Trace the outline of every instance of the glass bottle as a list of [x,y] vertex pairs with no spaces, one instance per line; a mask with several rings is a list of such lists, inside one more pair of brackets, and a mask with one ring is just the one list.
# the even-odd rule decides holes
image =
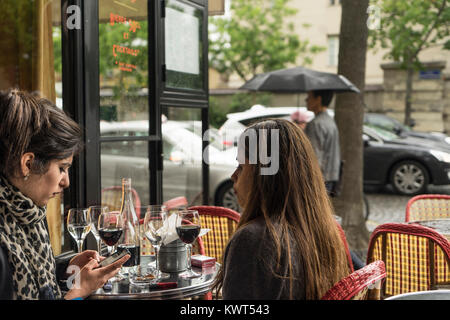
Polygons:
[[131,188],[131,178],[122,178],[122,202],[120,211],[124,221],[124,228],[123,233],[118,245],[118,250],[127,249],[130,253],[131,257],[123,265],[120,272],[121,276],[128,276],[136,273],[140,262],[140,227],[138,218],[134,207]]

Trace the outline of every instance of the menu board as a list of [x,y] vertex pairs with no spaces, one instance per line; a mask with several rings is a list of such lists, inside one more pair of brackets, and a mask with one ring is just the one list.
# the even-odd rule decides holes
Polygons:
[[193,4],[176,0],[166,0],[165,33],[164,37],[165,41],[164,46],[165,50],[166,78],[166,87],[185,89],[203,90],[204,81],[203,68],[202,68],[205,57],[203,55],[203,49],[205,45],[203,35],[205,26],[204,21],[204,13],[201,8]]

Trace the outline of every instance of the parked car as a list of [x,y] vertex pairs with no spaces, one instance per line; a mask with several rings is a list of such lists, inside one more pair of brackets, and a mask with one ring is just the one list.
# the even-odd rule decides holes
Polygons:
[[393,132],[400,136],[410,136],[418,138],[427,139],[438,141],[444,143],[444,146],[450,148],[450,137],[440,132],[422,132],[413,130],[412,127],[403,124],[397,120],[393,118],[383,114],[375,113],[365,113],[364,118],[364,123],[368,125],[380,127],[382,129]]
[[[423,193],[429,184],[440,185],[450,184],[450,156],[449,149],[440,141],[405,135],[399,135],[391,131],[385,130],[375,125],[363,125],[364,153],[364,185],[382,185],[391,184],[397,193],[407,195],[412,195]],[[244,130],[246,126],[258,119],[264,119],[272,117],[290,119],[290,115],[299,109],[295,107],[277,108],[270,108],[258,106],[244,112],[232,114],[219,131],[227,134],[226,138],[239,136]],[[328,109],[329,114],[334,117],[334,110]],[[315,116],[313,113],[310,120]]]
[[231,113],[227,114],[227,119],[223,125],[219,129],[219,134],[221,134],[223,138],[223,143],[226,145],[236,145],[237,142],[240,135],[251,123],[268,118],[283,118],[289,120],[291,114],[297,111],[301,111],[308,114],[311,120],[315,115],[304,107],[266,107],[262,105],[255,105],[243,112]]
[[[163,201],[180,196],[186,196],[189,203],[201,198],[202,184],[202,138],[188,128],[188,122],[168,121],[162,124],[163,152]],[[122,141],[120,142],[103,142],[101,149],[101,170],[102,188],[119,185],[122,177],[132,177],[132,186],[136,189],[143,204],[149,204],[149,179],[147,141]],[[229,207],[239,212],[239,208],[233,188],[231,176],[237,166],[236,151],[231,149],[223,151],[213,145],[209,145],[209,182],[210,198],[215,205]],[[140,136],[148,134],[148,121],[128,121],[114,123],[102,122],[100,128],[102,136]]]
[[399,136],[389,131],[373,126],[364,125],[363,133],[364,147],[364,183],[368,185],[384,185],[390,183],[397,193],[405,195],[416,195],[424,192],[429,184],[440,185],[450,184],[450,154],[448,149],[442,148],[442,143],[438,141],[432,141],[421,138],[417,138],[410,136]]

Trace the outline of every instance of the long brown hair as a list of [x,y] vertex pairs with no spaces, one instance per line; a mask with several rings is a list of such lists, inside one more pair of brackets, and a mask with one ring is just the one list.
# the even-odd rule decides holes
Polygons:
[[[237,229],[241,228],[255,219],[260,217],[264,219],[269,235],[273,241],[279,265],[282,256],[286,256],[288,265],[288,276],[290,287],[290,297],[293,297],[293,282],[304,276],[306,299],[320,299],[326,291],[342,278],[349,274],[348,260],[334,219],[332,206],[326,191],[322,174],[310,142],[301,129],[290,121],[279,119],[270,119],[250,126],[247,130],[255,130],[259,142],[261,129],[265,129],[268,137],[277,130],[279,137],[279,168],[275,175],[261,175],[260,170],[266,165],[262,165],[260,160],[251,165],[253,176],[251,183],[251,189],[246,206],[243,210]],[[221,268],[214,284],[217,291],[221,289],[224,279],[223,268]],[[302,263],[304,275],[293,274],[294,266],[298,263]],[[249,159],[249,149],[253,146],[245,141],[246,159]],[[267,138],[266,150],[271,150],[270,143],[271,139]],[[252,147],[260,148],[258,144]],[[271,270],[278,276],[276,270]],[[294,255],[292,250],[297,250]]]
[[35,156],[31,168],[32,172],[43,175],[48,169],[50,161],[64,159],[72,155],[76,155],[83,148],[82,137],[82,132],[78,124],[48,100],[17,89],[11,89],[6,91],[0,91],[0,174],[9,177],[17,175],[20,165],[20,159],[25,152],[32,152]]

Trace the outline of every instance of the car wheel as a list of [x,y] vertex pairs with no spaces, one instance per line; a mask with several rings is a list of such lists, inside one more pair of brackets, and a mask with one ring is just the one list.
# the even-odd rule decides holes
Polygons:
[[238,203],[236,195],[233,188],[233,182],[231,181],[227,181],[229,182],[224,183],[219,189],[216,194],[216,205],[224,207],[229,208],[238,212],[240,212],[241,209]]
[[395,191],[400,194],[405,195],[416,195],[424,192],[429,182],[429,176],[426,168],[422,165],[415,161],[410,160],[406,161],[399,162],[392,170],[390,180]]

